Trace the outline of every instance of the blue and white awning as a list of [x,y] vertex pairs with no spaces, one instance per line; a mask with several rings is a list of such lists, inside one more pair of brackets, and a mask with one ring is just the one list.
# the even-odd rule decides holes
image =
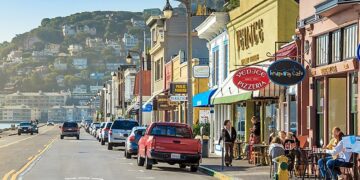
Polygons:
[[216,92],[217,89],[211,89],[213,90],[209,90],[202,93],[196,94],[193,98],[193,107],[207,107],[211,106],[211,99],[212,95]]

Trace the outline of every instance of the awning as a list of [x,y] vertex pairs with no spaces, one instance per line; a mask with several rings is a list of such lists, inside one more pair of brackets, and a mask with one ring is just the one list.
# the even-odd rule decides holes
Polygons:
[[212,95],[216,92],[217,89],[211,89],[213,90],[209,90],[202,93],[196,94],[193,98],[193,107],[206,107],[211,106],[211,99]]
[[291,42],[283,46],[277,51],[275,55],[276,57],[276,59],[293,58],[296,58],[297,54],[297,46],[294,40],[293,42]]
[[235,85],[232,80],[234,75],[237,72],[233,71],[235,72],[231,72],[230,74],[224,82],[217,90],[214,94],[211,99],[211,104],[215,105],[218,104],[230,104],[236,102],[247,100],[251,99],[252,97],[253,92],[240,89],[237,87]]

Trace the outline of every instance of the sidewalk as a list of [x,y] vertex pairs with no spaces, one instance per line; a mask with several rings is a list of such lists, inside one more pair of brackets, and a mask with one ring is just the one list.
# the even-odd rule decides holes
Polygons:
[[202,161],[201,165],[199,168],[200,171],[206,174],[214,177],[221,180],[246,180],[250,179],[263,180],[270,180],[269,175],[270,167],[268,166],[255,166],[250,164],[249,165],[247,160],[234,160],[233,162],[233,166],[231,167],[224,167],[224,171],[221,171],[221,157],[216,156],[211,154],[209,158],[203,158]]

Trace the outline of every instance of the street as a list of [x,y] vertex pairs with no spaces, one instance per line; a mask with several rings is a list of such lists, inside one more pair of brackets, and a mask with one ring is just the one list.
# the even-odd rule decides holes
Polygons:
[[111,151],[107,150],[106,146],[101,146],[99,142],[94,138],[82,130],[80,140],[65,137],[65,140],[60,140],[57,126],[53,127],[46,127],[40,128],[40,134],[31,136],[27,135],[6,137],[0,140],[0,173],[3,177],[3,180],[11,179],[38,180],[90,179],[97,180],[128,179],[164,179],[169,180],[174,179],[193,179],[197,180],[206,179],[213,179],[201,173],[192,173],[187,169],[181,169],[176,165],[172,166],[162,163],[154,166],[153,170],[146,170],[142,167],[138,167],[136,163],[136,159],[125,159],[121,148]]

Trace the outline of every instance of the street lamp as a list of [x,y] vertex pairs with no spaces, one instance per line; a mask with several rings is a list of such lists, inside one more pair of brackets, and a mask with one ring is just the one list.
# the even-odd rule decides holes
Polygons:
[[138,91],[139,99],[139,124],[142,125],[142,121],[143,117],[142,115],[143,109],[142,111],[143,99],[143,95],[142,91],[143,87],[143,66],[144,58],[141,54],[140,52],[136,51],[129,50],[126,59],[127,63],[131,64],[130,63],[132,62],[132,58],[131,53],[134,53],[140,56],[140,68],[139,73],[140,71],[139,78],[139,93]]
[[164,16],[166,19],[170,19],[172,17],[173,13],[173,9],[169,2],[169,0],[167,0],[166,3],[166,4],[163,10],[164,14]]
[[[192,90],[192,33],[192,18],[191,20],[192,12],[192,7],[191,9],[192,0],[175,0],[185,4],[186,8],[187,18],[187,69],[188,77],[187,84],[188,107],[187,114],[187,118],[188,122],[187,122],[191,127],[193,124],[193,117]],[[165,18],[170,19],[173,13],[173,9],[170,4],[168,0],[167,0],[165,6],[163,10],[164,16]]]

